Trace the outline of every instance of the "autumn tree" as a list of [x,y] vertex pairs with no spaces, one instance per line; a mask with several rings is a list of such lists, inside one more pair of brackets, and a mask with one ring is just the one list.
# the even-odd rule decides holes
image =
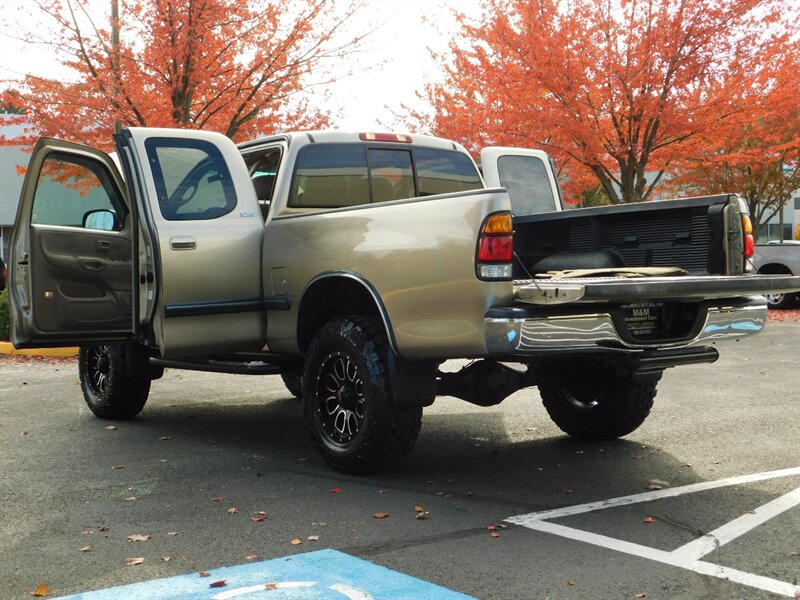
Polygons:
[[[749,73],[744,84],[746,91],[730,102],[727,113],[720,126],[700,136],[695,150],[676,161],[673,169],[675,176],[669,183],[670,189],[709,193],[738,192],[746,199],[758,235],[759,227],[781,213],[795,190],[800,189],[800,102],[797,91],[800,87],[800,55],[782,56],[775,54],[769,64]],[[720,86],[742,86],[739,82],[730,82],[731,77],[723,77]]]
[[[786,65],[788,57],[800,55],[797,38],[788,35],[800,12],[800,5],[772,0],[485,0],[483,17],[476,23],[459,14],[462,30],[450,45],[450,52],[440,57],[445,80],[426,87],[422,94],[434,108],[433,114],[412,113],[414,126],[463,141],[469,148],[489,144],[545,147],[553,153],[566,170],[567,187],[573,197],[598,185],[613,203],[649,200],[667,171],[680,159],[698,150],[706,136],[728,126],[729,115],[750,108],[748,80],[777,57]],[[785,83],[764,78],[758,93],[768,95]]]
[[56,31],[27,33],[28,42],[48,45],[65,66],[64,82],[27,75],[12,102],[26,111],[24,121],[34,126],[29,135],[12,142],[25,145],[42,135],[64,138],[99,147],[109,147],[115,121],[127,126],[177,127],[216,130],[238,140],[287,128],[307,128],[326,125],[328,116],[312,109],[299,95],[327,82],[326,66],[358,49],[360,39],[343,36],[342,27],[360,7],[355,3],[345,7],[330,0],[126,0],[111,0],[119,17],[97,13],[97,0],[32,0],[36,10]]

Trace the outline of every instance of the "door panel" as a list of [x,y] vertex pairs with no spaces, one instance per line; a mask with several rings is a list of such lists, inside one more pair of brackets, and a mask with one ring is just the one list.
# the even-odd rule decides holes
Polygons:
[[113,331],[126,331],[130,329],[132,316],[132,269],[130,240],[112,236],[102,232],[52,230],[37,226],[32,228],[31,239],[35,250],[33,255],[39,257],[32,264],[32,297],[47,305],[47,310],[34,310],[34,323],[39,331],[66,333],[72,331],[90,332],[99,327]]
[[32,347],[132,339],[135,333],[132,290],[134,279],[132,221],[118,171],[107,155],[85,147],[49,139],[42,139],[34,150],[24,184],[15,226],[11,236],[10,299],[12,322],[12,340],[17,347]]
[[144,198],[136,199],[148,225],[154,253],[156,298],[152,318],[155,339],[165,359],[226,352],[260,350],[266,341],[266,314],[264,310],[261,275],[261,251],[264,233],[264,222],[247,168],[236,146],[227,137],[211,132],[138,128],[130,128],[118,139],[121,157],[131,156],[130,172]]

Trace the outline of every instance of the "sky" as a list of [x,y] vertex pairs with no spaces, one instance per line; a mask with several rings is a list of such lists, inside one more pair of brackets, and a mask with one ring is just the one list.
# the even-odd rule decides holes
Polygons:
[[[435,51],[445,51],[450,38],[458,34],[458,26],[452,15],[453,8],[476,19],[480,14],[480,0],[364,0],[364,7],[349,24],[349,30],[354,36],[373,29],[377,30],[364,41],[364,51],[356,58],[341,65],[341,75],[352,74],[341,78],[328,89],[330,97],[327,101],[315,95],[311,99],[335,114],[336,127],[353,130],[398,129],[398,121],[393,114],[401,111],[401,105],[423,108],[415,94],[428,82],[441,80],[440,71],[430,57],[429,48]],[[0,85],[8,85],[9,80],[18,80],[27,73],[48,77],[66,78],[65,72],[46,49],[21,42],[17,38],[22,27],[35,32],[40,26],[35,19],[23,16],[24,9],[31,9],[32,0],[4,0],[0,22]],[[108,1],[98,2],[98,9],[106,10]],[[101,22],[103,17],[100,11],[97,21]]]

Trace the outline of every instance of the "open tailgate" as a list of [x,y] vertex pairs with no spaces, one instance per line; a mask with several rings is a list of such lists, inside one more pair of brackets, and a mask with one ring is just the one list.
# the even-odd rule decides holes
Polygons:
[[620,302],[628,303],[661,300],[694,300],[728,298],[800,291],[800,276],[778,275],[694,276],[690,275],[645,277],[619,277],[615,276],[540,278],[513,281],[515,301],[543,305],[577,302],[583,303]]

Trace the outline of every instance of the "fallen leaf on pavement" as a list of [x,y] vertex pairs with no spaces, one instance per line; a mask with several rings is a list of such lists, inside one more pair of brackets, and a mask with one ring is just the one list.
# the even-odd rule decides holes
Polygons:
[[575,585],[575,581],[571,579],[568,579],[566,582],[568,585],[573,586]]
[[170,440],[173,438],[170,436],[163,436],[158,439],[162,441]]
[[169,556],[162,556],[161,559],[163,562],[167,562],[171,561],[173,557]]
[[317,541],[319,540],[319,536],[317,535],[309,535],[307,538],[308,541]]
[[224,587],[227,585],[226,580],[218,580],[220,581],[216,581],[209,584],[209,588],[219,588]]
[[267,590],[274,590],[278,589],[278,587],[276,583],[266,583],[268,584],[264,584],[264,589]]
[[37,597],[43,597],[49,594],[50,590],[46,586],[44,583],[39,584],[34,592],[31,592],[31,595]]
[[127,497],[123,500],[128,501],[136,501],[138,498],[134,496],[130,496],[132,497]]
[[644,598],[648,595],[646,593],[642,592],[635,594],[635,598],[640,599]]
[[221,496],[216,496],[212,498],[213,501],[218,503],[222,501],[223,497]]
[[654,522],[654,518],[652,517],[647,517],[643,519],[644,524],[645,523],[652,523]]
[[495,525],[488,525],[486,528],[491,531],[493,531],[497,530],[497,526]]
[[109,431],[113,431],[118,430],[118,427],[117,427],[113,425],[110,425],[105,427],[105,429]]
[[137,557],[135,558],[129,558],[125,559],[125,564],[128,566],[133,566],[143,564],[145,558],[141,557]]
[[228,514],[234,514],[238,513],[238,509],[234,507],[232,507],[227,510]]
[[250,520],[254,522],[260,522],[265,520],[266,519],[266,515],[263,511],[251,516],[250,515]]
[[178,532],[176,531],[170,531],[166,533],[168,534],[166,535],[173,537],[178,535]]
[[126,467],[123,465],[116,465],[112,467],[112,468],[116,470],[123,469]]
[[298,539],[300,538],[296,538],[291,540],[291,544],[294,545],[300,545],[302,544],[302,540]]
[[212,574],[206,571],[201,571],[198,573],[200,577],[210,577],[211,575]]
[[252,553],[249,554],[245,556],[246,561],[247,560],[254,560],[259,557],[256,554]]
[[151,535],[147,534],[149,535],[133,534],[135,535],[131,535],[127,536],[127,540],[130,542],[143,541],[148,541],[151,537]]
[[372,515],[374,518],[379,519],[384,519],[388,517],[390,513],[386,512],[380,512]]
[[335,487],[330,490],[331,493],[335,494],[339,494],[343,491],[342,488],[338,487]]
[[500,536],[500,534],[495,532],[493,532],[489,535],[493,538],[499,538]]
[[92,551],[93,548],[92,545],[88,545],[79,549],[80,552],[88,552]]

